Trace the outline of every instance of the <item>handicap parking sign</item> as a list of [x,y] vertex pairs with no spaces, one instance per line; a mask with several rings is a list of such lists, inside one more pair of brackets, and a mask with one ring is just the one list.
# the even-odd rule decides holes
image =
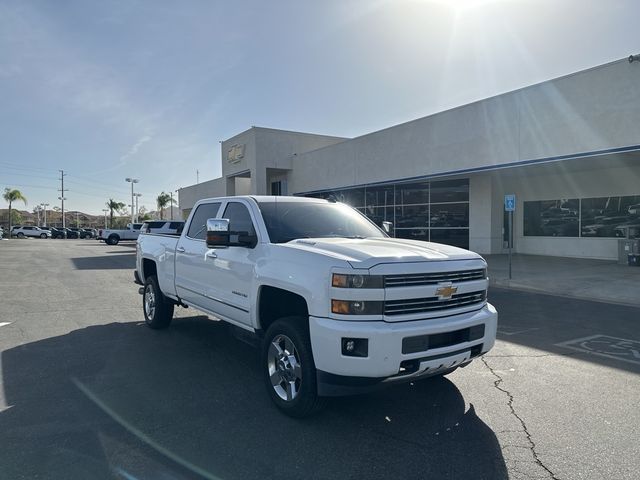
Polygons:
[[504,205],[505,211],[515,211],[515,205],[516,201],[515,196],[514,194],[509,194],[504,196]]

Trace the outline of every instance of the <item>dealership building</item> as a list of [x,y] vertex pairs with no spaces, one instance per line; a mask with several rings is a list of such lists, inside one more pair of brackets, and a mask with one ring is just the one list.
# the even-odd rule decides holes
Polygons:
[[356,207],[375,222],[392,221],[394,236],[457,245],[485,254],[506,252],[508,233],[503,197],[512,194],[516,197],[513,225],[515,253],[603,259],[618,258],[618,238],[640,230],[640,62],[623,59],[354,138],[338,137],[254,127],[222,142],[222,177],[180,189],[178,202],[185,216],[199,199],[229,195],[294,195],[333,198]]

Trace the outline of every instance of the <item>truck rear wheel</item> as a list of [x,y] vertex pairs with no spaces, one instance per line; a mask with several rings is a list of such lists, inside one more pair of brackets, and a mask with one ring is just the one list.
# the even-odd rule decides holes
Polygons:
[[116,234],[112,234],[107,238],[106,243],[109,245],[116,245],[119,243],[120,239],[120,237]]
[[163,329],[169,326],[173,318],[174,304],[163,295],[159,287],[156,275],[151,275],[146,278],[143,293],[143,309],[146,324],[151,328],[156,329]]
[[276,321],[268,328],[264,338],[261,358],[264,374],[265,383],[270,396],[278,408],[284,413],[292,417],[300,418],[308,416],[316,412],[322,407],[323,399],[317,396],[316,370],[312,352],[308,329],[308,319],[300,317],[287,317]]

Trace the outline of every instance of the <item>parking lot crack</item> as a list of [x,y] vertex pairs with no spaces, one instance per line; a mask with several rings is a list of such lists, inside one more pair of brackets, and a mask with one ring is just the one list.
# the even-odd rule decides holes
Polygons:
[[507,395],[508,400],[507,404],[512,415],[518,420],[522,427],[522,431],[525,433],[528,444],[528,448],[531,452],[536,464],[546,471],[552,480],[560,480],[547,465],[544,464],[540,458],[536,449],[536,445],[528,428],[525,422],[522,418],[516,411],[514,405],[514,397],[512,393],[502,386],[503,384],[503,379],[488,363],[487,359],[484,356],[480,359],[495,378],[494,382],[494,387],[501,392]]

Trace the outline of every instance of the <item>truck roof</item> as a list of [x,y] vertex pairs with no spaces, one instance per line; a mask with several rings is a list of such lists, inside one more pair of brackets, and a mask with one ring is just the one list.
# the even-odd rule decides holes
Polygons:
[[292,196],[259,195],[240,195],[238,196],[214,197],[200,200],[199,202],[217,200],[249,199],[252,199],[260,203],[264,203],[280,201],[308,202],[321,203],[327,203],[327,200],[310,197]]

